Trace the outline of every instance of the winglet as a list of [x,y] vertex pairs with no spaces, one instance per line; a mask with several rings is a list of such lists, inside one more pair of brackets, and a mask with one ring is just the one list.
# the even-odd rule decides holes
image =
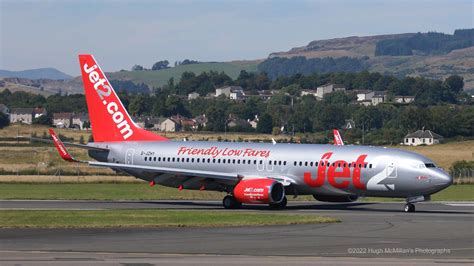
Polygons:
[[50,134],[57,149],[59,153],[62,158],[63,159],[70,162],[81,162],[73,158],[67,150],[65,146],[56,134],[53,129],[50,128],[49,130],[49,134]]
[[336,129],[333,130],[334,140],[334,145],[341,146],[345,145],[344,144],[340,134],[338,130]]

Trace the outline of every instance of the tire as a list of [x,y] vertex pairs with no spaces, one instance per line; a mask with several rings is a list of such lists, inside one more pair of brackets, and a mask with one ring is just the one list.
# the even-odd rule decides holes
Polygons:
[[407,203],[405,206],[404,211],[408,213],[409,212],[415,212],[415,205],[411,203]]
[[241,207],[242,205],[241,203],[236,200],[233,196],[228,195],[224,197],[223,201],[223,205],[225,209],[237,209]]

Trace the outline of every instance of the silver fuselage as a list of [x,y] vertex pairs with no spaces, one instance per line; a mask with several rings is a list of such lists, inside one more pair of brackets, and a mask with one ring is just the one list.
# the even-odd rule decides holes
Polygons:
[[[124,142],[96,143],[92,145],[108,148],[110,152],[105,156],[90,155],[96,159],[116,163],[210,171],[234,174],[242,178],[258,178],[267,177],[292,183],[291,189],[287,190],[287,194],[353,195],[362,196],[399,197],[427,196],[443,189],[452,184],[452,178],[442,169],[434,166],[433,161],[421,155],[407,151],[389,148],[364,146],[343,146],[308,144],[257,143],[176,141],[165,141],[163,142]],[[201,189],[204,183],[207,190],[226,191],[236,183],[222,181],[208,180],[136,170],[125,171],[138,178],[173,187],[183,186],[187,189]]]

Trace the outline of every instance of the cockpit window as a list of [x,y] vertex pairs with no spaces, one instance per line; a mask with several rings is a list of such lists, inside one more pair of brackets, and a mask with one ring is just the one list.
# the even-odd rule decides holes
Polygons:
[[428,168],[436,168],[436,165],[433,163],[425,163],[425,166]]

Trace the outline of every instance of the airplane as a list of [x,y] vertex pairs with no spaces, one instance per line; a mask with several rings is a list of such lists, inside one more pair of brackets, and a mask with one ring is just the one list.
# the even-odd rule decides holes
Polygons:
[[[105,167],[128,174],[148,182],[152,187],[156,184],[181,189],[218,191],[227,193],[222,202],[224,209],[238,209],[244,204],[266,204],[272,209],[284,208],[287,204],[287,195],[312,195],[317,201],[334,202],[353,202],[359,197],[381,197],[404,198],[406,202],[404,212],[415,212],[415,203],[430,200],[431,194],[441,191],[452,184],[453,178],[428,158],[413,152],[397,149],[380,147],[308,144],[268,143],[238,143],[203,141],[175,141],[143,129],[136,125],[126,110],[103,72],[92,55],[84,54],[79,56],[80,65],[94,142],[83,144],[63,143],[53,131],[49,131],[62,158],[68,161],[85,163],[94,167]],[[97,161],[78,161],[65,148],[70,145],[88,150],[88,155]]]

